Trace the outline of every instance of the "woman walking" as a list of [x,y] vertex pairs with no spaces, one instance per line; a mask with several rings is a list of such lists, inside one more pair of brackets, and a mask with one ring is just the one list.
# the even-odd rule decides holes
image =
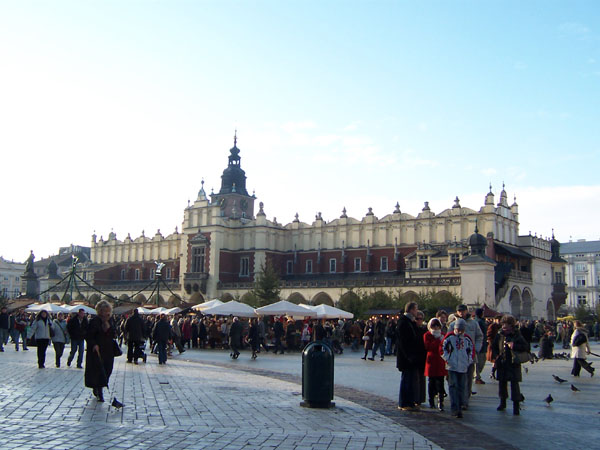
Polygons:
[[33,330],[32,331],[36,341],[37,347],[37,351],[38,367],[41,369],[45,368],[46,351],[52,336],[52,326],[50,318],[47,311],[40,311],[37,316],[32,326]]
[[588,335],[583,326],[582,322],[577,319],[574,323],[575,329],[571,338],[571,356],[574,360],[571,374],[576,377],[580,377],[580,372],[582,367],[592,375],[593,377],[595,369],[586,361],[587,355],[590,351]]
[[252,318],[250,324],[248,338],[251,347],[252,353],[251,359],[257,359],[257,354],[260,348],[260,342],[258,326],[256,318]]
[[374,329],[373,324],[371,320],[369,320],[366,325],[364,331],[363,335],[364,347],[364,356],[360,359],[366,360],[369,350],[372,350],[373,346]]
[[67,329],[67,323],[62,313],[58,313],[57,317],[52,323],[54,334],[52,337],[52,342],[54,347],[55,353],[55,364],[57,368],[60,368],[60,364],[61,358],[64,352],[65,344],[69,342],[69,337]]
[[103,388],[108,386],[109,379],[113,368],[115,353],[115,346],[116,328],[112,317],[112,307],[107,301],[103,300],[96,305],[97,316],[91,319],[89,323],[86,338],[87,345],[86,360],[84,379],[86,387],[92,388],[94,396],[97,398],[98,402],[104,402],[103,393]]
[[529,351],[529,346],[516,327],[516,321],[514,317],[510,315],[504,315],[501,320],[501,328],[494,341],[493,345],[494,365],[496,369],[496,378],[499,383],[499,390],[500,404],[496,410],[501,411],[506,410],[506,401],[508,397],[508,383],[510,380],[511,386],[511,396],[513,403],[513,414],[519,416],[521,396],[519,384],[522,380],[521,365],[518,355],[518,353]]

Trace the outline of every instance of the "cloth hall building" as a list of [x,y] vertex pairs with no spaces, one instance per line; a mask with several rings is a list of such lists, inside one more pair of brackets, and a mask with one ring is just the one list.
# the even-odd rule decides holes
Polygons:
[[[466,303],[483,305],[521,317],[553,317],[557,308],[565,302],[564,262],[559,255],[559,242],[530,235],[519,236],[519,209],[516,201],[509,205],[506,190],[502,189],[497,202],[491,187],[478,210],[463,207],[457,197],[448,209],[434,214],[426,201],[421,212],[414,216],[400,210],[399,205],[379,219],[369,207],[363,218],[349,218],[344,210],[338,219],[326,222],[319,212],[312,223],[301,222],[298,217],[286,225],[267,219],[264,206],[246,189],[246,175],[241,166],[240,152],[235,139],[218,193],[207,195],[202,186],[195,201],[185,208],[181,230],[164,237],[158,230],[155,235],[119,240],[112,231],[106,240],[92,236],[91,263],[87,268],[87,278],[97,287],[117,298],[129,295],[153,279],[156,260],[165,263],[162,275],[173,293],[161,297],[160,301],[173,304],[182,299],[187,302],[197,303],[214,298],[242,297],[252,289],[255,276],[268,261],[281,277],[281,296],[296,302],[336,304],[344,295],[353,295],[351,289],[407,293],[436,292],[446,291],[462,296]],[[137,300],[141,303],[149,302],[148,293],[140,293]]]

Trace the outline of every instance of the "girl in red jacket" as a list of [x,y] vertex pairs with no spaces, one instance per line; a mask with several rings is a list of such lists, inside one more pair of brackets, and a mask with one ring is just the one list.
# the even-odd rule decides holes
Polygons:
[[435,397],[438,396],[438,409],[443,412],[443,400],[446,395],[444,387],[444,380],[448,373],[445,367],[446,363],[441,356],[442,350],[442,343],[444,336],[441,331],[441,323],[438,318],[433,318],[428,323],[428,330],[423,336],[425,348],[427,353],[426,357],[425,374],[428,378],[428,389],[429,403],[431,408],[435,408]]

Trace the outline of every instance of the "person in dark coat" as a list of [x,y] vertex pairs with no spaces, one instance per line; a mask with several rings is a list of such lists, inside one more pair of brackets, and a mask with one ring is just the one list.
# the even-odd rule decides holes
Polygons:
[[77,313],[70,317],[67,323],[67,330],[71,340],[71,349],[67,361],[67,366],[70,366],[77,352],[77,368],[83,368],[82,366],[84,354],[84,341],[86,337],[88,324],[84,309],[80,308]]
[[152,337],[157,347],[159,365],[163,365],[166,364],[167,358],[167,344],[170,338],[171,334],[171,327],[167,319],[167,315],[161,314],[160,319],[156,323],[152,331]]
[[283,325],[280,320],[275,320],[274,324],[273,325],[273,330],[275,341],[275,347],[274,354],[277,354],[279,350],[280,352],[281,350],[281,354],[284,354],[284,348],[282,342],[282,338],[284,335],[284,330]]
[[377,317],[376,316],[374,326],[372,354],[369,360],[374,361],[376,354],[379,349],[380,355],[380,360],[384,362],[385,348],[385,325],[381,318]]
[[364,356],[360,359],[366,360],[369,350],[372,350],[373,346],[374,331],[374,327],[372,321],[368,320],[364,328],[362,340],[363,340],[364,352]]
[[86,336],[87,347],[84,377],[85,386],[91,388],[98,402],[104,402],[103,393],[103,388],[108,386],[109,380],[113,369],[115,353],[114,339],[116,338],[116,326],[112,318],[112,307],[106,300],[101,300],[96,306],[97,315],[91,319],[88,325]]
[[231,350],[230,357],[233,359],[237,359],[240,354],[239,350],[241,347],[241,342],[243,329],[242,325],[239,321],[238,317],[234,317],[232,324],[229,331],[229,343]]
[[426,399],[426,381],[425,374],[426,358],[427,352],[424,343],[424,334],[428,331],[424,319],[424,313],[418,309],[415,319],[415,322],[417,326],[418,333],[417,352],[419,383],[419,389],[418,404],[424,403]]
[[145,342],[143,318],[142,320],[137,309],[134,309],[133,314],[125,321],[125,332],[126,332],[128,348],[127,353],[127,362],[132,364],[132,360],[136,365],[138,362],[138,358],[140,357],[138,348]]
[[206,343],[208,336],[208,331],[205,322],[205,320],[200,320],[199,327],[199,332],[198,336],[199,342],[199,347],[203,349],[205,348]]
[[256,359],[258,353],[260,349],[260,339],[258,326],[257,319],[253,318],[250,323],[248,338],[252,351],[251,359]]
[[397,369],[402,372],[399,396],[399,408],[405,411],[413,411],[418,410],[419,396],[420,391],[419,382],[419,350],[425,347],[415,321],[418,308],[417,302],[408,302],[405,307],[405,313],[399,318],[397,336],[398,340],[397,347]]
[[510,380],[511,386],[511,398],[513,402],[513,414],[519,416],[521,396],[519,384],[522,380],[521,365],[516,353],[529,351],[529,345],[521,335],[516,326],[516,321],[514,317],[510,315],[504,315],[501,321],[501,329],[494,340],[493,347],[493,352],[495,360],[496,377],[499,382],[499,390],[500,404],[496,410],[501,411],[506,408],[506,401],[508,397],[508,383]]
[[546,327],[543,335],[540,340],[540,349],[538,354],[539,358],[544,359],[552,359],[554,354],[554,333],[550,327]]

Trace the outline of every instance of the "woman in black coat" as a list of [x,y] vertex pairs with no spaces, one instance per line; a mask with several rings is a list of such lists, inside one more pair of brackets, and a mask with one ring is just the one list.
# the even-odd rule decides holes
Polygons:
[[506,401],[508,397],[508,383],[510,380],[511,386],[511,396],[513,403],[513,415],[519,415],[521,396],[519,384],[522,380],[521,365],[517,354],[521,352],[529,352],[529,345],[516,327],[516,321],[514,317],[510,315],[504,315],[501,321],[502,328],[496,336],[493,343],[493,348],[494,366],[496,370],[496,378],[499,383],[499,390],[500,404],[496,410],[501,411],[506,408]]
[[91,388],[99,403],[104,402],[103,393],[103,388],[108,386],[109,379],[113,369],[115,353],[115,345],[114,340],[116,336],[116,328],[112,317],[112,307],[107,301],[103,300],[96,305],[97,316],[90,320],[87,331],[86,338],[87,343],[86,362],[84,377],[85,386]]
[[370,319],[365,326],[363,334],[364,356],[360,359],[366,360],[369,350],[372,350],[373,346],[374,332],[374,328],[373,324]]

